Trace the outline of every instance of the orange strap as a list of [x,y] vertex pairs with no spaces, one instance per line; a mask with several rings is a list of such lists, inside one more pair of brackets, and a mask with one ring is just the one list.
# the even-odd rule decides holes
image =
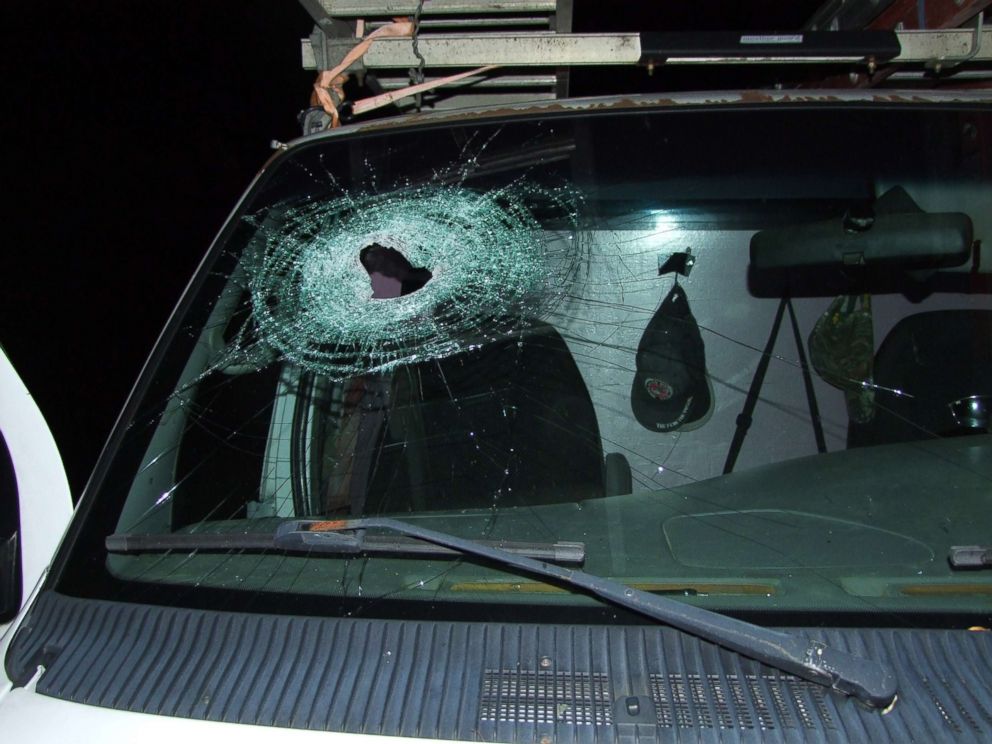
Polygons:
[[414,32],[414,23],[408,18],[397,18],[392,22],[377,29],[364,38],[349,51],[338,65],[331,69],[319,73],[313,87],[316,100],[332,118],[331,128],[340,127],[340,116],[331,94],[333,92],[338,98],[339,102],[344,100],[343,86],[348,76],[343,72],[353,63],[365,55],[375,39],[386,37],[412,37]]
[[435,80],[414,85],[356,101],[353,106],[353,110],[356,115],[387,105],[396,100],[428,91],[441,86],[452,83],[471,76],[483,74],[495,69],[498,65],[489,65],[444,77]]

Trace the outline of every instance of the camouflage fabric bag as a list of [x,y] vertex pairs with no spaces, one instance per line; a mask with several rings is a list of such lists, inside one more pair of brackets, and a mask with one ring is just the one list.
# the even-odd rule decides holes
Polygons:
[[870,295],[865,294],[857,296],[840,296],[833,300],[827,310],[817,321],[809,337],[808,344],[812,366],[825,381],[844,391],[849,416],[852,421],[863,424],[871,421],[875,414],[873,380],[874,339]]

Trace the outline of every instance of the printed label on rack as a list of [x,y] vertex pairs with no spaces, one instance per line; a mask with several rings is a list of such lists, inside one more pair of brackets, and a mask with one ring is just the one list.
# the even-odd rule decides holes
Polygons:
[[772,34],[770,35],[756,34],[750,35],[742,35],[740,38],[740,44],[801,44],[804,38],[802,34]]

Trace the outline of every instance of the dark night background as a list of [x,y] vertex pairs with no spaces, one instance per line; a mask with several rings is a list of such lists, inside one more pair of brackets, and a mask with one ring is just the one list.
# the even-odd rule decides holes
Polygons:
[[[174,0],[169,3],[99,0],[46,3],[5,0],[2,11],[4,102],[2,232],[2,304],[0,308],[0,342],[38,401],[61,448],[74,494],[78,496],[142,363],[196,265],[247,183],[269,155],[271,139],[287,140],[297,136],[296,114],[307,105],[313,74],[300,69],[299,38],[308,35],[313,22],[294,0]],[[820,2],[710,2],[608,4],[576,0],[575,31],[690,29],[732,30],[797,28]],[[693,79],[657,73],[649,82],[643,70],[586,71],[573,77],[573,93],[619,92],[641,87],[721,87],[698,72]],[[744,85],[747,81],[724,77],[722,87]]]
[[74,494],[78,495],[144,361],[193,270],[245,186],[270,153],[269,140],[293,138],[299,132],[294,115],[307,104],[312,73],[300,70],[299,38],[309,33],[312,23],[300,4],[286,0],[179,0],[162,5],[119,0],[49,4],[6,1],[2,11],[5,102],[3,151],[1,343],[38,401],[60,446]]

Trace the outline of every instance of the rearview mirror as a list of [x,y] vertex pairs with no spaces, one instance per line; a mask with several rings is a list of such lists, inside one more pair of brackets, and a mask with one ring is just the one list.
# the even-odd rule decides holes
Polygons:
[[750,259],[753,266],[759,269],[776,269],[823,266],[852,266],[891,264],[907,269],[927,269],[960,266],[967,261],[971,253],[973,230],[971,219],[964,213],[927,213],[920,210],[901,187],[896,187],[877,200],[873,212],[863,216],[848,215],[824,221],[759,231],[751,238]]

